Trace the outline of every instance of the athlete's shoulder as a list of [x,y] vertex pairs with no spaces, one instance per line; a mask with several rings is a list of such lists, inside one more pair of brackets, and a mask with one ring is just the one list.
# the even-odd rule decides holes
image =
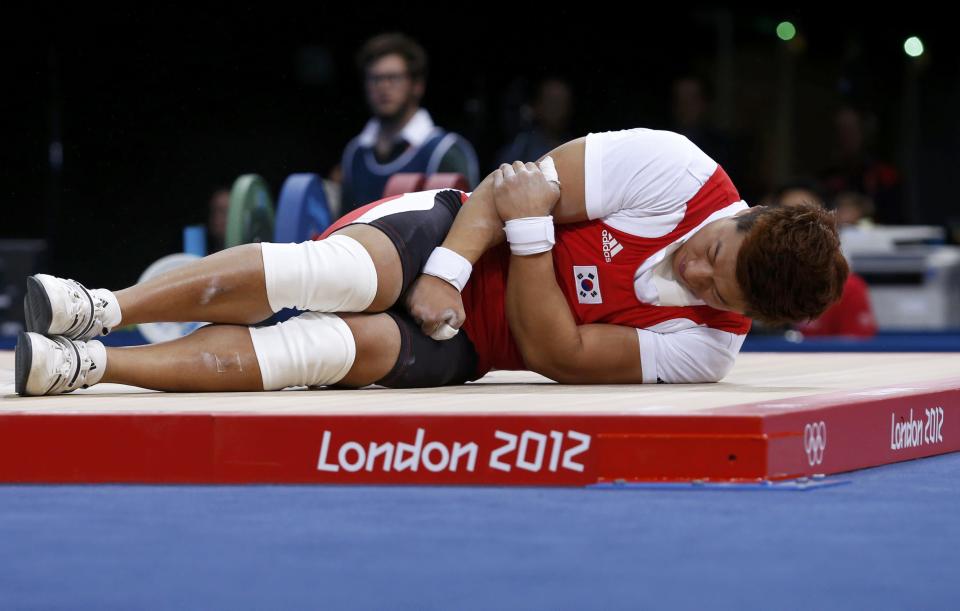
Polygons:
[[683,219],[687,203],[700,191],[717,169],[718,165],[687,138],[675,132],[641,128],[612,132],[591,133],[586,138],[585,174],[586,209],[590,218],[617,223],[617,228],[632,234],[648,237],[665,235]]

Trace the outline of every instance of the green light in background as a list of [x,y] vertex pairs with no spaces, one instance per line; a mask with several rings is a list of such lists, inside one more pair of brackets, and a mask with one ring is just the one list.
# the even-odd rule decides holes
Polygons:
[[779,38],[784,41],[791,41],[796,35],[796,28],[792,22],[784,21],[777,25],[776,31]]
[[904,52],[911,57],[920,57],[924,52],[924,46],[921,40],[918,37],[914,36],[907,39],[904,43]]

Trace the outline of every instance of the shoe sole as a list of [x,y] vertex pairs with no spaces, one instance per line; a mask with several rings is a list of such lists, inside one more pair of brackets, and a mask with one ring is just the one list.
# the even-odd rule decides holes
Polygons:
[[34,276],[27,277],[26,295],[24,299],[24,309],[27,331],[48,334],[52,320],[52,304],[41,282]]
[[25,396],[26,387],[32,364],[32,343],[25,332],[19,332],[15,352],[15,391],[18,395]]

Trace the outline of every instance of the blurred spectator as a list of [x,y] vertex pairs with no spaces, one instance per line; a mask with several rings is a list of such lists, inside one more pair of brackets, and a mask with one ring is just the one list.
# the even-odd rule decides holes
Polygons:
[[[797,326],[797,330],[808,336],[848,336],[864,338],[873,337],[878,330],[869,297],[867,285],[861,277],[851,271],[847,277],[840,300],[832,306],[820,317],[808,323]],[[773,199],[773,205],[794,205],[806,202],[824,206],[824,200],[820,186],[811,181],[799,181],[781,186],[776,192]]]
[[712,96],[707,84],[701,79],[693,76],[683,76],[673,81],[672,108],[673,125],[672,130],[685,136],[721,165],[729,175],[736,175],[733,144],[729,136],[711,125],[710,109]]
[[792,205],[804,202],[809,202],[821,207],[827,207],[824,193],[821,187],[816,181],[808,179],[798,179],[798,180],[781,185],[773,194],[769,201],[770,205]]
[[852,271],[848,276],[840,300],[832,306],[820,317],[806,324],[799,325],[796,329],[806,336],[844,336],[864,338],[876,336],[877,326],[870,301],[868,289],[865,281]]
[[526,106],[520,111],[527,117],[527,128],[516,135],[513,141],[498,151],[495,165],[517,161],[534,161],[560,145],[574,138],[571,129],[571,121],[573,110],[573,94],[570,84],[564,79],[551,77],[544,79],[538,84],[536,97],[531,106]]
[[836,195],[833,199],[834,206],[837,216],[840,226],[871,224],[874,216],[874,205],[872,199],[865,194],[851,191],[845,191]]
[[230,199],[230,190],[224,186],[220,186],[213,191],[209,199],[208,206],[208,221],[207,228],[208,238],[207,243],[209,254],[224,249],[228,214]]
[[834,119],[835,139],[829,167],[821,175],[828,197],[833,198],[844,192],[855,192],[869,196],[873,203],[874,210],[873,219],[881,224],[899,224],[907,221],[903,210],[901,176],[895,166],[877,159],[869,150],[875,131],[875,120],[867,120],[859,110],[846,106],[837,111]]
[[373,116],[367,123],[362,132],[348,143],[342,156],[342,201],[341,214],[381,198],[386,184],[391,175],[402,172],[434,173],[447,172],[463,174],[473,188],[479,181],[479,170],[476,154],[471,144],[460,136],[436,126],[427,110],[419,107],[426,88],[428,58],[425,51],[417,42],[402,34],[390,33],[377,36],[367,41],[358,53],[357,64],[364,81],[367,101]]

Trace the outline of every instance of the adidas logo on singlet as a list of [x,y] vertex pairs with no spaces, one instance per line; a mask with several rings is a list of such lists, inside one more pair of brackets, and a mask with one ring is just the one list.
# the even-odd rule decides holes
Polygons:
[[605,261],[609,264],[615,256],[624,248],[607,230],[603,230],[602,235],[602,249]]

